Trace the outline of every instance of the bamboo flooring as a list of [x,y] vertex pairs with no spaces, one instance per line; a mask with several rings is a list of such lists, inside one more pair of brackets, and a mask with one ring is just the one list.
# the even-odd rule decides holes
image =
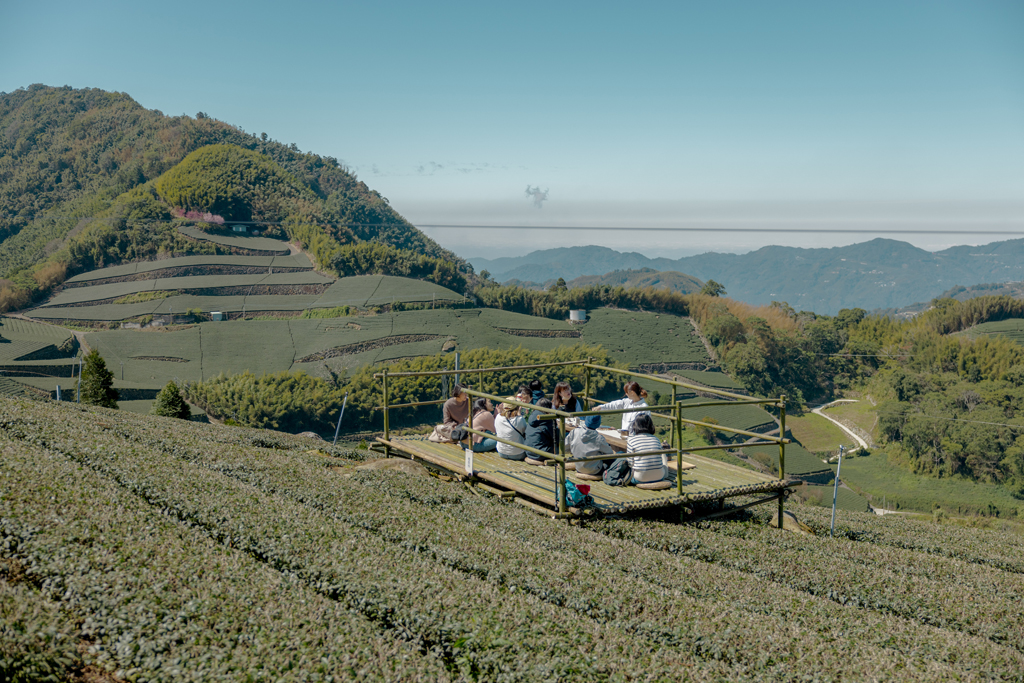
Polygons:
[[[567,478],[574,483],[590,485],[595,508],[604,513],[614,513],[683,504],[699,500],[718,500],[737,495],[777,492],[798,483],[780,479],[694,454],[685,453],[682,496],[677,495],[676,471],[669,469],[669,477],[674,485],[669,489],[658,491],[642,490],[634,486],[612,487],[598,481],[585,481],[578,479],[573,471],[566,471]],[[474,477],[501,489],[510,491],[550,508],[556,508],[556,479],[557,467],[528,465],[522,462],[503,459],[494,452],[474,453]],[[378,438],[379,442],[406,456],[422,460],[452,472],[465,474],[465,453],[457,445],[432,443],[424,436],[402,436],[389,439]]]

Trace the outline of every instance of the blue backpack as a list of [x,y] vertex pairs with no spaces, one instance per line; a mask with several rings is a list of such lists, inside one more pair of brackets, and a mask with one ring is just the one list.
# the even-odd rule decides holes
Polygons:
[[589,494],[585,495],[579,491],[573,482],[565,480],[565,498],[567,507],[585,507],[593,504],[593,499]]

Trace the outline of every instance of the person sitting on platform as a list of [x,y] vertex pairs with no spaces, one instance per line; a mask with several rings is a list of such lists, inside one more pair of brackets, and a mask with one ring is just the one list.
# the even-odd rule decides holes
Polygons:
[[[495,435],[495,419],[493,413],[493,406],[488,398],[477,398],[473,406],[473,418],[472,425],[473,429]],[[472,434],[472,451],[477,452],[495,451],[497,444],[497,440],[476,434]]]
[[567,412],[578,412],[583,410],[582,404],[573,393],[569,381],[562,381],[555,385],[552,403],[554,408]]
[[[620,399],[595,407],[597,411],[644,407],[648,405],[644,399],[649,395],[636,381],[629,381],[624,386],[624,391],[626,398]],[[628,434],[632,433],[631,427],[635,419],[640,415],[649,415],[651,413],[644,411],[622,413],[621,424],[621,431]]]
[[[495,421],[495,433],[500,438],[520,444],[524,444],[526,433],[526,421],[520,414],[519,406],[508,403],[502,403],[499,407],[499,414]],[[505,459],[521,461],[526,457],[526,452],[520,448],[498,441],[496,448],[499,456]],[[506,401],[520,400],[515,397],[509,397]]]
[[662,450],[662,443],[654,434],[655,429],[653,421],[649,413],[640,413],[633,422],[631,433],[627,441],[627,453],[633,453],[638,454],[629,458],[632,471],[632,483],[637,484],[661,481],[667,477],[668,471],[664,454],[643,455],[642,452]]
[[529,383],[529,388],[531,395],[529,403],[537,404],[540,400],[545,398],[542,382],[538,379],[534,379]]
[[[539,411],[532,411],[526,430],[525,445],[553,454],[555,453],[556,442],[555,429],[555,420],[539,418],[546,413]],[[525,459],[526,464],[537,465],[542,465],[544,461],[537,454],[529,453]],[[539,408],[551,408],[552,404],[550,400],[543,398],[536,403]]]
[[531,393],[526,385],[520,385],[514,398],[519,401],[525,403],[531,402]]
[[463,387],[459,384],[455,384],[452,390],[451,397],[443,405],[443,424],[453,426],[467,423],[469,416],[469,395],[463,392]]
[[[596,431],[600,425],[601,421],[600,416],[592,415],[586,417],[582,425],[566,433],[565,444],[572,457],[584,457],[602,454],[612,454],[613,450],[604,437]],[[575,463],[575,470],[578,474],[593,475],[600,475],[610,461],[598,460],[590,460]]]

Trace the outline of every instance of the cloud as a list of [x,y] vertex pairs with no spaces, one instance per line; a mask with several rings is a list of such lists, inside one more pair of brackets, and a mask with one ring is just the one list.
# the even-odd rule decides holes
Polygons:
[[532,198],[535,207],[539,209],[543,207],[543,203],[548,199],[549,189],[542,190],[538,187],[534,188],[528,185],[525,192],[525,196]]

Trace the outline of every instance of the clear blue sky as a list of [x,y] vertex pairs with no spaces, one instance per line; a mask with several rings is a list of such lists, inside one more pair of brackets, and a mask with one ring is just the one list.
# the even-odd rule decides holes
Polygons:
[[[647,3],[313,2],[57,2],[0,4],[0,91],[41,83],[124,91],[148,108],[174,114],[203,112],[246,129],[344,161],[415,223],[465,223],[557,225],[738,225],[760,227],[992,227],[1024,230],[1024,4],[1018,0],[803,2],[720,1]],[[522,253],[554,243],[598,243],[650,253],[715,250],[742,251],[769,243],[814,246],[849,243],[870,237],[732,233],[642,234],[429,231],[464,255]],[[899,237],[929,248],[992,241],[996,237],[923,235]],[[540,209],[524,194],[527,185],[549,190]]]

